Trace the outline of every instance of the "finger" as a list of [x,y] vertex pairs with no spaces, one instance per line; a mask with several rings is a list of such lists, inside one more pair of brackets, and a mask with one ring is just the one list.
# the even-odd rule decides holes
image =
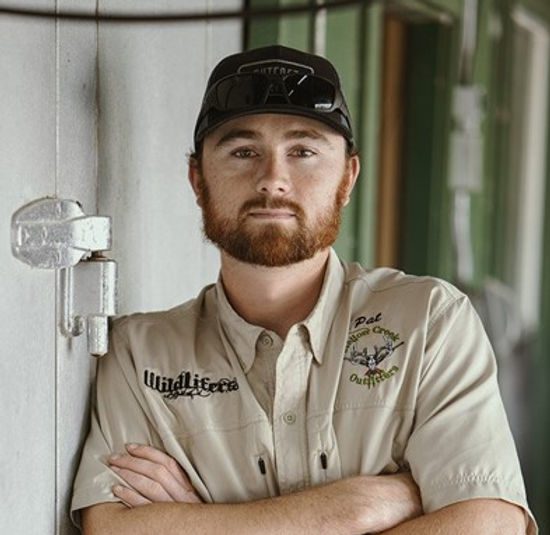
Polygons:
[[[133,487],[150,499],[154,501],[189,501],[189,492],[195,492],[192,487],[184,485],[177,481],[167,469],[163,465],[130,455],[115,455],[108,460],[111,468],[125,470],[123,478]],[[139,488],[135,486],[139,484]]]
[[121,478],[133,489],[145,498],[153,502],[170,502],[175,500],[172,497],[159,482],[133,471],[113,466],[112,469]]
[[136,507],[142,505],[150,504],[151,501],[142,496],[134,490],[127,487],[120,485],[114,485],[112,489],[113,494],[117,497],[122,500],[124,504],[131,508]]
[[130,455],[151,461],[152,463],[160,464],[166,468],[180,485],[197,496],[199,502],[201,501],[183,468],[179,464],[175,459],[163,451],[150,446],[139,444],[127,444],[126,447]]
[[129,444],[126,447],[129,453],[134,456],[148,460],[155,463],[163,465],[181,484],[193,488],[185,472],[174,458],[159,449],[147,445]]

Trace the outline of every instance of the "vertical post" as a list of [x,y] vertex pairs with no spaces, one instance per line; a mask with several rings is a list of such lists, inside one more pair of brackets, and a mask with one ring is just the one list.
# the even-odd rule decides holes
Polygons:
[[375,263],[377,222],[377,214],[380,118],[381,96],[383,32],[383,6],[379,3],[368,6],[363,6],[361,18],[363,40],[360,45],[359,66],[359,72],[364,73],[360,86],[362,90],[359,101],[357,123],[360,128],[357,133],[359,139],[362,163],[362,169],[361,178],[356,187],[357,207],[355,222],[356,248],[355,257],[363,265],[371,266]]

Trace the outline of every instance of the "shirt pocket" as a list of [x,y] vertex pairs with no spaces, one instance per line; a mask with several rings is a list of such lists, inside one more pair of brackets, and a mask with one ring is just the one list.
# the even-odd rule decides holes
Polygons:
[[[208,490],[214,503],[234,503],[251,501],[277,495],[277,487],[274,477],[274,471],[268,444],[262,439],[267,433],[268,423],[261,421],[247,423],[233,428],[220,428],[204,430],[190,435],[178,437],[191,463]],[[263,469],[260,465],[260,457],[263,461]]]
[[411,432],[414,418],[414,411],[386,405],[346,405],[336,409],[334,415],[334,426],[342,462],[342,477],[348,477],[361,474],[366,475],[377,475],[387,473],[394,473],[404,469],[405,465],[404,458],[405,449]]
[[310,451],[309,460],[311,485],[318,485],[341,479],[342,475],[341,459],[336,434],[332,424],[332,419],[327,415],[310,418],[308,422],[308,427]]
[[272,497],[280,495],[280,492],[277,481],[273,464],[270,453],[265,449],[262,453],[254,455],[253,458],[258,470],[259,475],[263,481],[265,489],[265,495],[261,497]]

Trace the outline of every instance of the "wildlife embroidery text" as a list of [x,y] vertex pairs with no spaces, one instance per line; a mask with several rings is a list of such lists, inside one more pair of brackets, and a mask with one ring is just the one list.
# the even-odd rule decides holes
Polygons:
[[144,369],[144,385],[161,393],[165,399],[175,399],[181,397],[207,397],[213,394],[229,393],[239,389],[239,385],[236,378],[222,378],[214,381],[209,377],[202,377],[195,373],[183,370],[179,375],[174,378],[162,376],[152,371]]

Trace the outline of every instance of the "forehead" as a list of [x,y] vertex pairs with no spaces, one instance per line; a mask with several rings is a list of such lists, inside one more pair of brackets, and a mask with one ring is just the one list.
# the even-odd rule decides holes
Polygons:
[[255,134],[258,139],[275,140],[278,138],[284,139],[290,133],[302,132],[309,133],[314,137],[319,136],[333,145],[345,144],[345,140],[342,135],[321,121],[305,117],[288,114],[262,113],[244,116],[232,119],[222,124],[205,137],[205,143],[216,143],[229,133],[237,131],[248,131]]

